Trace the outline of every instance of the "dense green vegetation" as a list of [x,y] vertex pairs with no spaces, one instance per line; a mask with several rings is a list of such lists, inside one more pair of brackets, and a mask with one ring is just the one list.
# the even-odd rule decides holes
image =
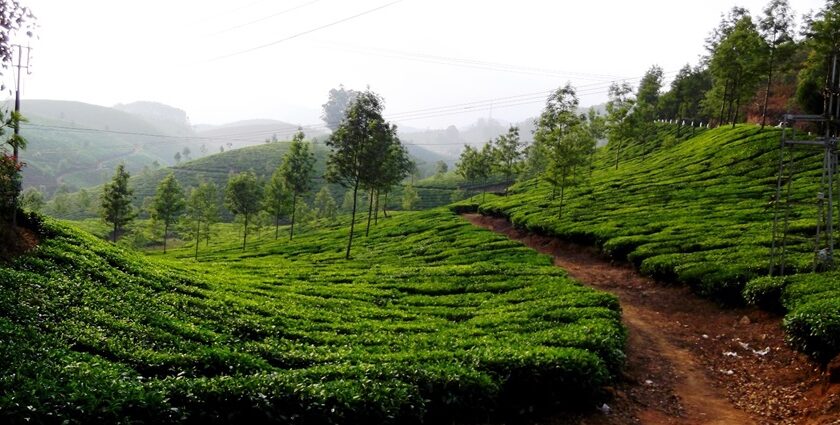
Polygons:
[[346,223],[298,235],[294,241],[257,240],[245,253],[233,237],[193,261],[191,247],[171,251],[166,257],[148,258],[122,250],[83,232],[47,219],[41,227],[42,240],[37,249],[0,267],[0,371],[0,420],[7,423],[48,421],[169,422],[407,423],[448,421],[459,418],[479,421],[559,403],[568,406],[591,396],[614,376],[622,364],[624,336],[617,299],[574,283],[546,257],[498,235],[475,228],[449,211],[438,209],[425,212],[397,214],[373,227],[369,237],[359,237],[352,261],[343,260]]
[[[778,168],[780,130],[747,125],[707,130],[682,129],[678,138],[676,125],[658,124],[656,137],[645,143],[635,142],[625,146],[622,165],[615,170],[613,147],[609,146],[598,153],[592,175],[570,190],[562,217],[559,213],[559,200],[551,201],[551,185],[541,180],[529,180],[514,186],[509,196],[495,197],[480,205],[473,201],[457,205],[461,209],[477,209],[485,214],[508,217],[518,226],[535,232],[555,235],[574,241],[596,244],[614,258],[630,260],[644,273],[660,279],[687,283],[699,293],[729,303],[743,303],[745,285],[752,279],[746,294],[748,299],[766,305],[782,306],[789,312],[785,322],[793,344],[823,360],[839,351],[840,294],[831,274],[795,277],[784,291],[782,282],[760,278],[768,274],[772,239],[773,206]],[[788,241],[788,273],[809,273],[813,269],[815,228],[817,219],[816,195],[821,154],[799,152],[798,170],[793,182],[793,200],[796,205],[791,216],[791,234]]]

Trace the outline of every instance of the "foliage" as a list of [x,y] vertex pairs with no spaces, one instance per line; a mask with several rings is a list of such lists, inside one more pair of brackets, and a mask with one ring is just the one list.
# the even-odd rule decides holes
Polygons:
[[351,89],[346,89],[341,84],[338,89],[330,89],[328,100],[322,107],[322,119],[331,131],[337,130],[342,122],[345,118],[347,109],[353,102],[359,93]]
[[420,201],[420,197],[414,186],[409,184],[403,190],[402,206],[403,210],[411,211],[415,209]]
[[511,126],[506,134],[499,135],[492,144],[493,170],[503,175],[509,180],[519,173],[520,163],[523,156],[523,145],[520,141],[519,128],[515,126]]
[[155,221],[162,222],[164,226],[163,235],[163,252],[166,253],[168,233],[171,227],[176,224],[186,208],[186,204],[183,191],[171,172],[158,186],[157,193],[152,203],[152,207],[151,216]]
[[636,101],[631,97],[632,87],[626,82],[624,83],[613,83],[609,89],[609,100],[606,106],[607,113],[606,122],[607,133],[609,141],[608,145],[611,150],[615,150],[615,168],[618,169],[623,146],[633,140],[635,126],[631,114]]
[[338,205],[327,187],[328,186],[322,186],[315,198],[313,208],[315,209],[316,217],[320,219],[335,219],[338,213]]
[[[405,152],[396,136],[396,127],[389,124],[382,118],[383,100],[376,94],[370,91],[364,91],[356,96],[346,111],[345,118],[327,141],[327,145],[331,150],[327,163],[327,180],[352,189],[352,205],[350,229],[345,257],[349,260],[352,245],[359,187],[369,189],[371,193],[382,185],[390,175],[391,167],[383,169],[395,152]],[[399,170],[399,166],[392,169]],[[371,206],[373,200],[371,195]]]
[[292,211],[291,200],[291,194],[287,188],[284,177],[283,169],[278,167],[272,176],[267,185],[264,192],[263,206],[266,212],[270,214],[274,220],[275,230],[275,239],[279,238],[279,229],[281,217],[287,215]]
[[136,212],[132,206],[133,192],[128,185],[129,174],[125,171],[124,164],[119,164],[116,169],[112,181],[105,185],[100,200],[102,218],[106,223],[110,223],[113,227],[113,240],[115,243],[121,230],[136,217]]
[[255,174],[251,172],[244,172],[231,177],[228,182],[225,192],[225,206],[233,213],[243,219],[244,223],[242,250],[246,247],[247,240],[249,219],[261,210],[261,202],[263,198],[263,190]]
[[297,198],[312,190],[312,179],[314,168],[315,157],[310,151],[309,145],[304,142],[304,133],[299,130],[294,137],[280,167],[280,174],[285,188],[290,192],[292,204],[291,209],[292,213],[291,216],[290,239],[294,237],[294,229]]
[[738,120],[742,103],[754,95],[767,65],[764,54],[767,48],[766,44],[749,15],[745,15],[737,21],[726,36],[722,38],[712,53],[709,68],[712,78],[712,89],[707,93],[704,105],[710,115],[717,113],[719,123],[730,122],[734,125]]
[[22,191],[19,197],[19,203],[22,209],[32,212],[41,212],[46,202],[43,193],[35,188],[31,187]]

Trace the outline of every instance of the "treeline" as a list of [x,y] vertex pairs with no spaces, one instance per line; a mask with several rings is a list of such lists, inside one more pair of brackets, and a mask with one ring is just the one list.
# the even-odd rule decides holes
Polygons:
[[[147,208],[155,232],[162,239],[164,253],[171,233],[176,229],[194,241],[196,258],[201,241],[208,243],[213,231],[212,226],[221,220],[222,205],[242,226],[242,249],[246,248],[248,235],[263,228],[268,220],[273,225],[275,238],[279,238],[281,222],[289,221],[289,239],[294,237],[295,225],[302,217],[306,223],[314,219],[335,219],[340,208],[327,185],[320,186],[311,208],[303,198],[314,191],[315,158],[311,143],[306,141],[303,132],[297,132],[279,166],[268,181],[263,181],[251,171],[231,175],[224,190],[207,180],[185,191],[171,173],[161,181]],[[365,236],[378,221],[380,211],[387,217],[387,199],[392,189],[403,181],[414,167],[406,149],[397,136],[397,128],[382,118],[383,102],[381,97],[370,91],[356,92],[348,99],[344,115],[326,143],[330,151],[327,159],[325,179],[327,183],[340,185],[347,189],[344,204],[352,215],[346,255],[349,259],[358,209],[367,209]],[[111,238],[115,243],[139,212],[132,204],[133,192],[128,183],[129,175],[121,164],[111,181],[104,186],[99,205],[102,219],[111,226]],[[410,207],[420,201],[416,191],[409,185],[402,190],[404,207]],[[366,205],[360,207],[358,201],[364,192]]]
[[840,1],[828,1],[822,10],[802,17],[799,32],[794,13],[786,0],[771,0],[756,17],[743,7],[735,7],[725,14],[705,42],[706,54],[694,65],[686,64],[675,76],[669,87],[664,87],[666,72],[656,64],[648,70],[635,88],[629,82],[614,82],[609,89],[605,116],[592,111],[579,115],[576,91],[569,83],[550,94],[542,114],[535,120],[534,141],[529,147],[519,142],[519,133],[516,127],[479,149],[466,145],[455,170],[469,182],[480,183],[500,174],[525,179],[538,176],[553,186],[552,199],[559,196],[559,214],[561,214],[565,189],[587,177],[586,167],[591,168],[597,142],[605,137],[608,143],[604,153],[615,168],[619,167],[628,146],[650,146],[660,135],[657,129],[662,121],[676,125],[676,138],[682,137],[687,128],[705,127],[750,122],[763,126],[778,123],[784,113],[822,114],[826,108],[825,95],[828,78],[833,66],[832,58],[840,49]]

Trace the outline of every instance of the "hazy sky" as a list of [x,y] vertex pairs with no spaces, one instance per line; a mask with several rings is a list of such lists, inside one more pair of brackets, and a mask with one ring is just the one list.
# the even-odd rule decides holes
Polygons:
[[[186,110],[193,124],[208,123],[219,124],[243,119],[272,118],[304,125],[320,123],[320,105],[326,101],[328,90],[341,84],[357,90],[368,86],[386,99],[386,115],[402,126],[423,128],[467,124],[482,116],[516,121],[538,114],[547,92],[569,80],[578,87],[583,105],[605,102],[607,85],[616,79],[641,76],[652,64],[660,64],[671,76],[684,64],[697,62],[705,38],[723,13],[737,3],[759,14],[767,0],[723,0],[685,1],[663,0],[610,1],[374,0],[72,0],[23,0],[39,18],[38,40],[33,40],[32,74],[26,77],[24,98],[74,100],[108,106],[140,100],[155,100]],[[800,14],[822,7],[823,0],[790,0],[791,6]]]

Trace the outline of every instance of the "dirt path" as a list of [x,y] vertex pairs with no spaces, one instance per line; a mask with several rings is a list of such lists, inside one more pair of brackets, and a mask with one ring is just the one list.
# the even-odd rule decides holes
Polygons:
[[578,420],[582,424],[710,424],[840,424],[840,388],[833,386],[823,393],[821,372],[807,357],[792,350],[785,343],[780,317],[755,309],[720,308],[717,304],[693,295],[686,287],[663,284],[640,275],[629,265],[612,263],[593,248],[567,243],[554,238],[529,234],[513,227],[507,220],[470,214],[463,216],[475,225],[496,231],[555,258],[555,264],[583,283],[619,296],[622,307],[624,323],[628,329],[627,364],[622,378],[615,388],[607,389],[613,394],[608,414],[596,413]]

